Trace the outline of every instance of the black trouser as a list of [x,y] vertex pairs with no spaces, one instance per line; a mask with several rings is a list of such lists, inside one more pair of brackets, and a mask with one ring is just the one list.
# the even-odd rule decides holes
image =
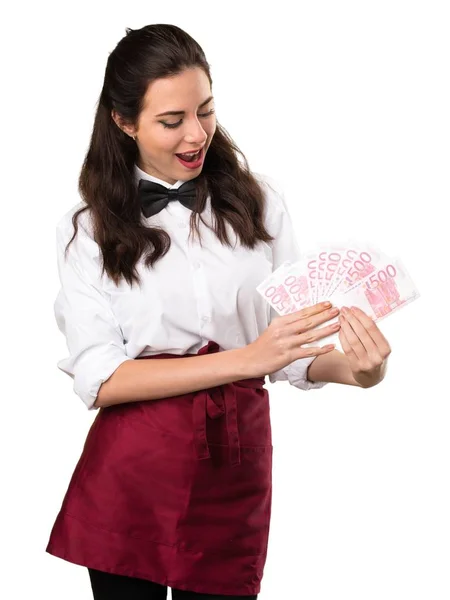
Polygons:
[[[88,568],[88,569],[94,596],[94,600],[166,600],[167,596],[167,586],[161,585],[147,580],[108,573]],[[179,590],[172,588],[172,600],[232,600],[257,600],[257,595],[247,596],[211,595]]]

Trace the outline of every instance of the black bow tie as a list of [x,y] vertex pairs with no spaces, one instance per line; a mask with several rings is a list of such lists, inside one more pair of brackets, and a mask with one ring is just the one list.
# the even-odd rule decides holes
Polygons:
[[138,197],[144,217],[149,217],[159,212],[166,207],[169,202],[173,200],[177,200],[186,207],[193,211],[196,199],[196,184],[193,179],[184,183],[177,189],[169,189],[162,185],[145,179],[140,179],[138,187]]

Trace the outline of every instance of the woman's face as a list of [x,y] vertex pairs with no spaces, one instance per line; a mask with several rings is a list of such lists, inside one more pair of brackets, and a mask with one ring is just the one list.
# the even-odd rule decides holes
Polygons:
[[[208,78],[202,68],[193,68],[171,77],[158,79],[149,84],[145,97],[144,107],[139,117],[137,129],[123,126],[124,131],[130,135],[135,135],[140,155],[137,164],[144,171],[170,184],[180,180],[186,181],[198,176],[201,172],[205,155],[216,129],[216,120],[214,112],[214,103]],[[192,162],[193,168],[189,168],[178,159],[177,155],[195,151],[202,149],[200,160]]]

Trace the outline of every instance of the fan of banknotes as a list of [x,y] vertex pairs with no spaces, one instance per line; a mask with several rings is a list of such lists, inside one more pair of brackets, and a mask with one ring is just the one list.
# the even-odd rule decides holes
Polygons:
[[[357,306],[377,322],[418,298],[420,294],[399,258],[389,256],[374,246],[352,241],[346,241],[305,253],[300,260],[294,262],[286,261],[258,286],[257,290],[279,315],[287,315],[322,301],[329,300],[336,308]],[[337,333],[307,345],[308,346],[321,346],[332,343],[340,347]],[[320,326],[332,324],[337,317]]]

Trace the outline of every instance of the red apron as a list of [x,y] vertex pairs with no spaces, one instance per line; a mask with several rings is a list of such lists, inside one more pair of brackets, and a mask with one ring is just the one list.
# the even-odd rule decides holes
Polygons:
[[[259,593],[267,551],[272,495],[272,445],[268,391],[264,388],[265,378],[260,376],[164,399],[126,403],[99,409],[87,436],[85,444],[52,530],[46,551],[69,562],[107,572],[146,579],[181,590],[222,595],[254,595]],[[198,351],[199,355],[219,351],[219,346],[213,341]],[[172,354],[160,354],[143,358],[181,358]]]

